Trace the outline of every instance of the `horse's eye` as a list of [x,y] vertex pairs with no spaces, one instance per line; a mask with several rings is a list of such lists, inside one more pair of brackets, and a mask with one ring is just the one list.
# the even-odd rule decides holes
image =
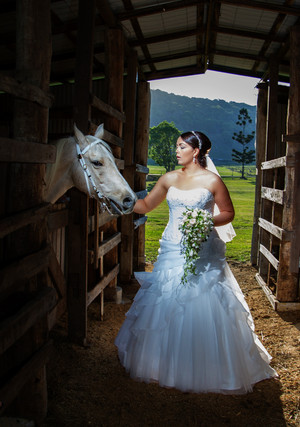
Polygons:
[[99,161],[92,161],[92,164],[97,167],[104,166],[102,165],[104,164]]

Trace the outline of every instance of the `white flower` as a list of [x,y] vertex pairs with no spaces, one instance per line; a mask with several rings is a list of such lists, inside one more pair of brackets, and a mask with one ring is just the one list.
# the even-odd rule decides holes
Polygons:
[[185,212],[183,212],[183,217],[178,229],[182,232],[181,247],[181,251],[185,258],[184,273],[181,279],[181,284],[186,284],[188,273],[196,274],[196,269],[195,264],[199,256],[199,252],[204,241],[206,241],[213,227],[212,215],[207,211],[200,209],[194,209],[187,208]]

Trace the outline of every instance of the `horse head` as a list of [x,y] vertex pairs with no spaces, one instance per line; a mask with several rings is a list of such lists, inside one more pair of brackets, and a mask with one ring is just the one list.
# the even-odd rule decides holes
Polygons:
[[107,209],[110,213],[125,214],[132,212],[137,197],[119,171],[116,165],[114,157],[108,144],[101,139],[104,133],[104,128],[102,123],[97,129],[94,136],[90,135],[84,136],[80,130],[74,124],[74,131],[77,153],[77,157],[81,166],[81,174],[77,167],[73,174],[73,179],[75,187],[88,194],[89,196],[99,200],[101,205]]
[[106,209],[112,214],[127,214],[132,212],[135,203],[137,199],[136,195],[132,190],[117,168],[113,154],[108,144],[101,139],[104,133],[103,125],[100,125],[97,129],[94,136],[88,135],[83,135],[81,131],[74,124],[74,137],[57,140],[55,144],[57,150],[56,163],[47,165],[45,177],[44,200],[51,203],[55,202],[70,188],[75,187],[81,191],[98,200],[101,206]]

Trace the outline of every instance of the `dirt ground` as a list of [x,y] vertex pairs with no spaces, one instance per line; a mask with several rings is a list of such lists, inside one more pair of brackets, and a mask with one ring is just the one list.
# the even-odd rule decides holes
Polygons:
[[88,309],[88,336],[91,346],[85,349],[68,341],[64,319],[56,326],[52,333],[55,346],[54,356],[48,367],[49,403],[48,416],[43,426],[85,427],[145,426],[196,427],[229,426],[258,427],[300,426],[300,312],[287,314],[274,312],[264,293],[255,280],[256,270],[247,264],[229,263],[231,268],[243,291],[252,313],[256,327],[256,333],[273,357],[272,364],[279,374],[279,378],[263,381],[256,385],[253,392],[245,395],[235,396],[215,394],[198,394],[184,393],[174,389],[164,389],[155,384],[146,384],[133,381],[119,363],[114,340],[137,289],[134,285],[123,287],[124,303],[119,305],[109,302],[105,303],[105,314],[103,322],[99,321],[99,305],[96,301]]

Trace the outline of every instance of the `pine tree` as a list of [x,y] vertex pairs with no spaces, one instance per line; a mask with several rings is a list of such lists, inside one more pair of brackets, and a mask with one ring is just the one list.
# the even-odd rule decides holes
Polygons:
[[254,131],[246,135],[246,128],[247,124],[252,123],[252,119],[250,117],[246,108],[242,108],[239,112],[238,119],[239,120],[235,123],[243,128],[237,133],[235,131],[232,138],[242,145],[242,152],[232,148],[232,160],[242,165],[241,175],[241,179],[245,179],[245,165],[252,163],[255,159],[255,150],[250,150],[248,144],[253,140],[255,133]]

